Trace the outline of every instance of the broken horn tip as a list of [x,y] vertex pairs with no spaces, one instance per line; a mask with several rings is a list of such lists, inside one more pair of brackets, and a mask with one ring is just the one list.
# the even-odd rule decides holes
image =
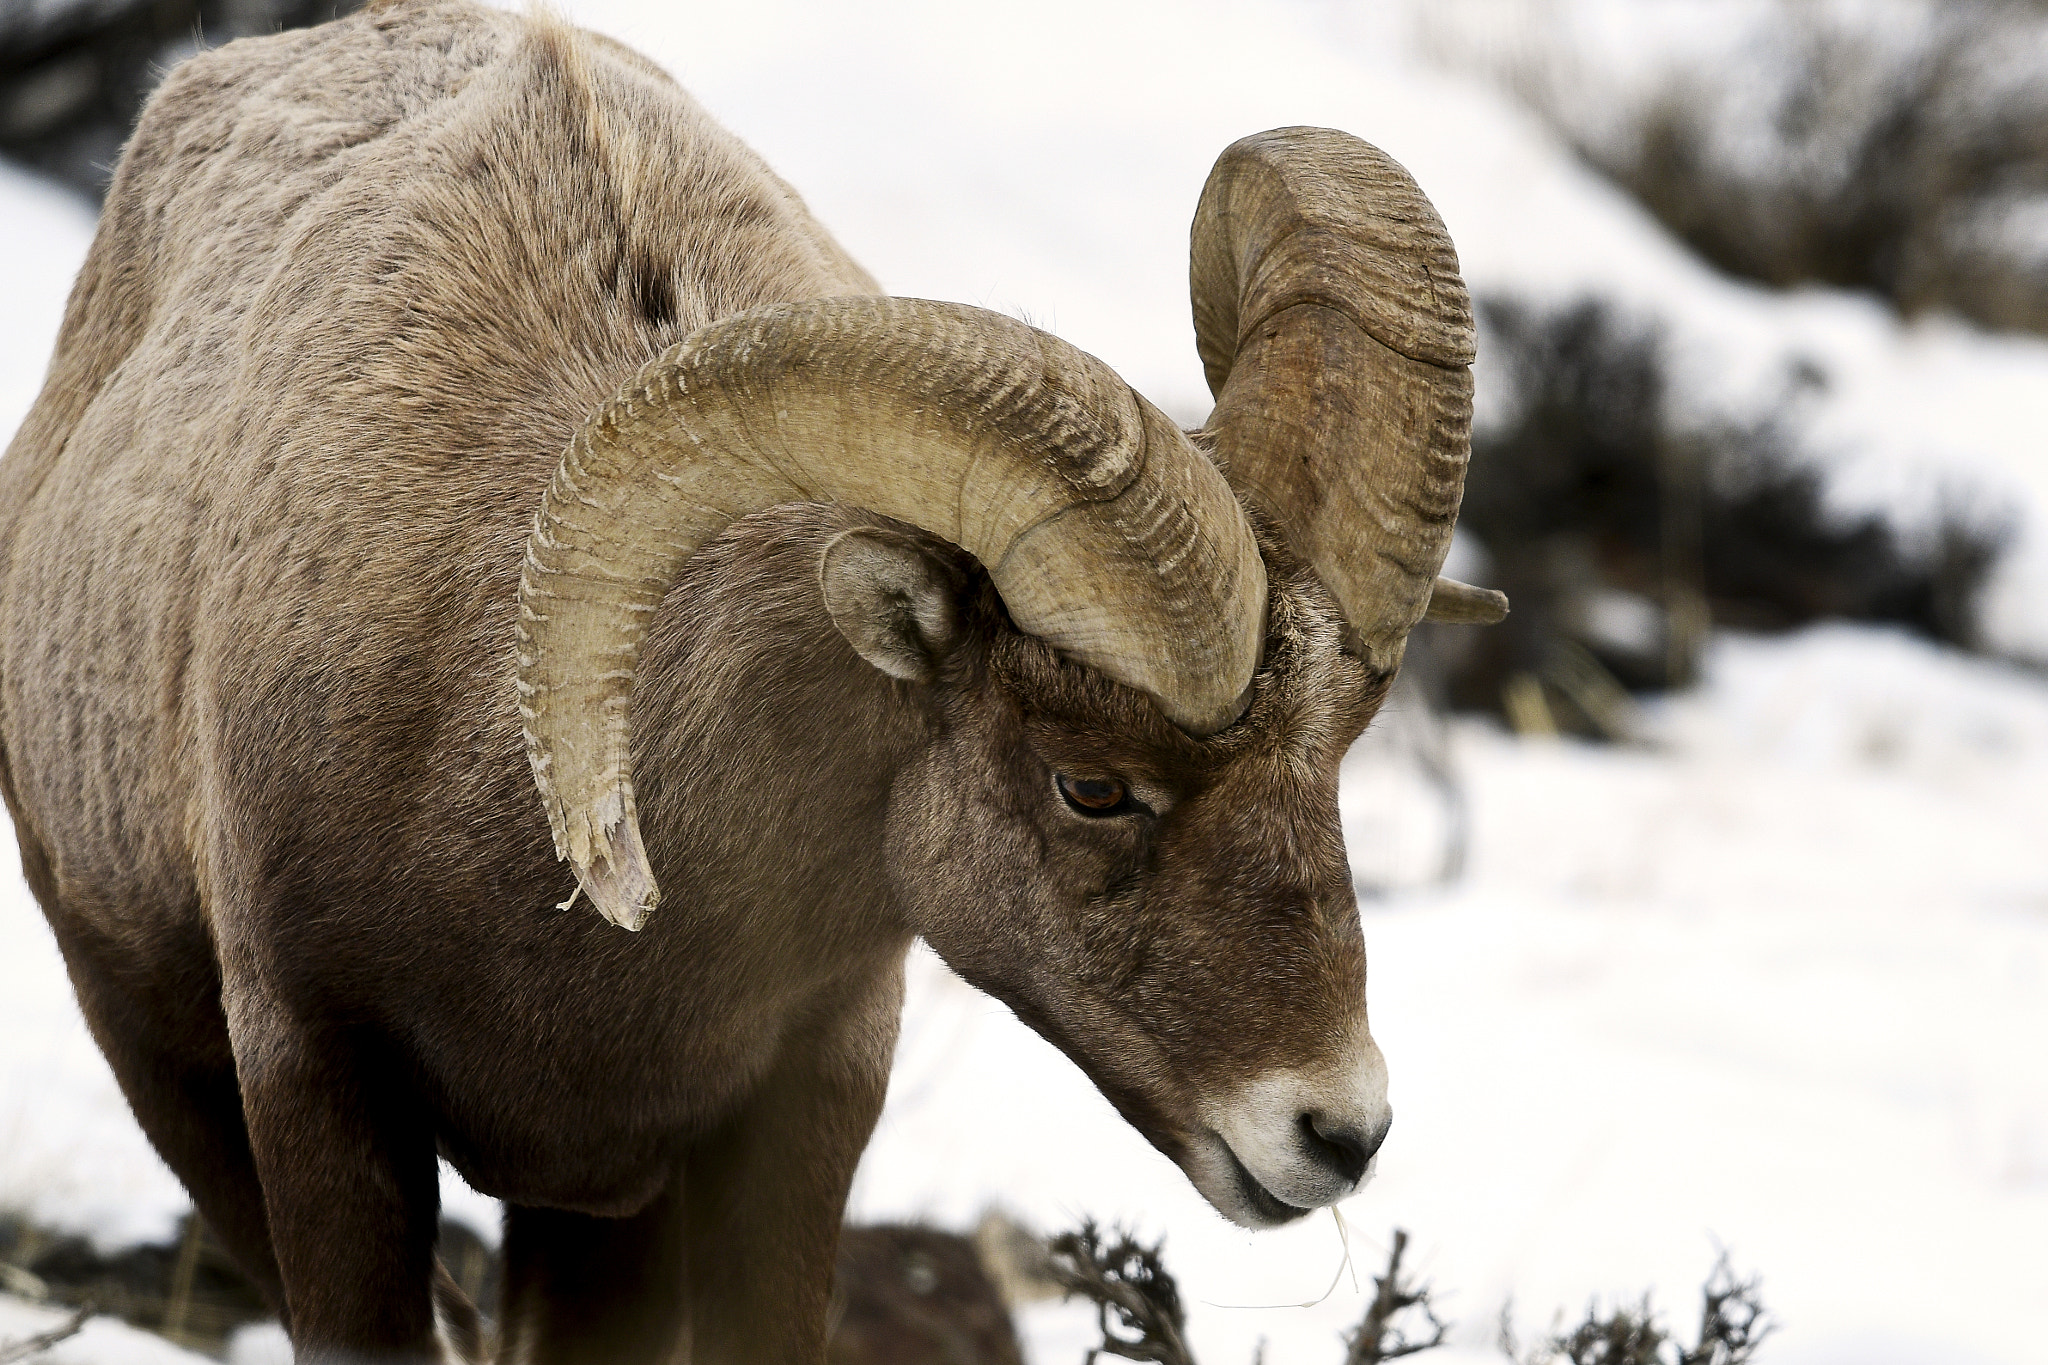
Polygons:
[[649,915],[658,903],[659,897],[657,893],[643,899],[622,901],[618,903],[600,906],[600,913],[610,923],[629,932],[638,932],[643,928]]

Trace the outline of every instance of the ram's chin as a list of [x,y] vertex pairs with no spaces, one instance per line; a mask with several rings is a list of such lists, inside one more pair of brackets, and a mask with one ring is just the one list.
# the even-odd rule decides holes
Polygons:
[[1212,1131],[1204,1131],[1183,1156],[1181,1166],[1199,1193],[1223,1216],[1242,1227],[1256,1230],[1274,1228],[1298,1220],[1314,1210],[1285,1203],[1265,1188],[1237,1158],[1222,1137]]

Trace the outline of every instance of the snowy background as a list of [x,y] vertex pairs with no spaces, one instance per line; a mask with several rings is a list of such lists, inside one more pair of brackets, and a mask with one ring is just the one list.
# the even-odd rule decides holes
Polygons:
[[[1592,298],[1664,328],[1683,381],[1676,396],[1702,420],[1753,413],[1794,358],[1825,369],[1802,446],[1843,514],[1877,509],[1911,532],[1946,488],[2010,512],[2016,533],[1984,591],[1981,653],[1965,656],[1880,627],[1827,624],[1779,637],[1716,636],[1698,687],[1649,703],[1637,746],[1514,738],[1489,721],[1459,721],[1451,747],[1471,808],[1470,868],[1449,888],[1418,884],[1444,813],[1402,748],[1398,712],[1367,737],[1347,767],[1346,832],[1364,880],[1395,888],[1364,903],[1375,1033],[1389,1056],[1398,1118],[1373,1185],[1343,1206],[1358,1274],[1345,1273],[1334,1219],[1252,1236],[1223,1223],[1052,1049],[926,956],[917,956],[893,1096],[853,1192],[856,1219],[921,1217],[964,1230],[993,1205],[1047,1231],[1093,1216],[1164,1237],[1205,1365],[1333,1363],[1398,1224],[1458,1326],[1444,1362],[1494,1360],[1495,1323],[1511,1298],[1526,1337],[1587,1302],[1653,1291],[1669,1318],[1689,1329],[1700,1279],[1725,1246],[1785,1325],[1759,1356],[1768,1365],[2032,1365],[2048,1357],[2048,740],[2048,406],[2048,342],[1929,312],[1909,321],[1873,294],[1766,287],[1719,274],[1568,148],[1569,120],[1534,113],[1516,63],[1550,52],[1576,59],[1574,119],[1656,81],[1663,64],[1746,50],[1726,35],[1763,11],[1753,4],[1403,4],[1090,0],[873,6],[565,0],[569,17],[648,51],[775,166],[892,292],[971,302],[1026,317],[1104,358],[1172,414],[1193,422],[1207,409],[1186,303],[1186,225],[1210,161],[1237,136],[1286,123],[1337,125],[1379,144],[1410,168],[1448,222],[1475,294],[1548,306]],[[81,1024],[40,914],[12,875],[0,890],[0,1202],[108,1245],[167,1237],[186,1201],[136,1130]],[[0,429],[11,430],[30,402],[93,220],[77,197],[0,164]],[[1022,1315],[1034,1362],[1075,1365],[1091,1339],[1083,1310],[1051,1304]],[[104,1324],[51,1354],[60,1363],[173,1358]],[[450,1184],[451,1211],[489,1231],[490,1205]],[[30,1309],[0,1305],[0,1339],[31,1330]]]

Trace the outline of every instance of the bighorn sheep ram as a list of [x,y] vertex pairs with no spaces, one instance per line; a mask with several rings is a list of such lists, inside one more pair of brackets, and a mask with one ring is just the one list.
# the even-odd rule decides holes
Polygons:
[[474,1313],[434,1268],[437,1151],[506,1207],[502,1358],[522,1362],[818,1360],[842,1202],[882,1101],[913,934],[1060,1047],[1225,1216],[1275,1225],[1354,1191],[1388,1128],[1386,1070],[1366,1026],[1364,948],[1338,823],[1337,764],[1383,698],[1417,619],[1497,615],[1493,595],[1438,579],[1467,461],[1472,333],[1451,242],[1407,173],[1349,135],[1285,128],[1229,148],[1207,184],[1193,229],[1193,306],[1216,411],[1186,435],[1091,357],[1031,327],[967,306],[884,297],[777,178],[648,62],[600,37],[456,0],[406,0],[194,57],[168,76],[123,155],[40,398],[0,467],[0,771],[24,860],[92,1026],[140,1122],[218,1236],[280,1308],[302,1362],[419,1360],[473,1350]]

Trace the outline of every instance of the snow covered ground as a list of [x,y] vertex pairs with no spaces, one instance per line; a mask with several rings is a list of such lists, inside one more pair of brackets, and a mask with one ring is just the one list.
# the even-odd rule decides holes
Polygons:
[[[1455,748],[1473,797],[1474,866],[1456,889],[1402,894],[1365,906],[1374,1025],[1391,1061],[1397,1119],[1376,1183],[1344,1207],[1360,1262],[1382,1265],[1389,1228],[1406,1226],[1473,1348],[1483,1347],[1508,1296],[1539,1327],[1552,1309],[1650,1286],[1682,1322],[1718,1244],[1766,1278],[1766,1297],[1788,1325],[1763,1358],[1780,1362],[2036,1360],[2048,1269],[2048,863],[2035,827],[2048,802],[2048,692],[2037,681],[1880,632],[1834,627],[1775,642],[1724,637],[1711,652],[1707,685],[1654,715],[1659,744],[1637,752],[1511,739],[1481,724],[1460,728]],[[1320,1296],[1339,1262],[1338,1234],[1327,1218],[1276,1234],[1246,1235],[1220,1223],[1047,1046],[926,960],[899,1063],[898,1090],[856,1190],[861,1212],[966,1220],[991,1196],[1043,1226],[1120,1215],[1166,1235],[1208,1361],[1246,1360],[1262,1335],[1275,1362],[1334,1360],[1334,1333],[1361,1312],[1348,1280],[1316,1310],[1227,1309],[1211,1305],[1297,1303]],[[1412,783],[1404,806],[1347,799],[1353,846],[1394,838],[1431,798]],[[1353,758],[1362,780],[1387,759],[1368,741]]]
[[[1454,741],[1473,807],[1471,874],[1451,890],[1409,889],[1366,906],[1375,1029],[1390,1057],[1398,1119],[1374,1185],[1345,1207],[1362,1284],[1400,1224],[1457,1317],[1464,1359],[1483,1360],[1504,1299],[1536,1330],[1556,1307],[1647,1289],[1682,1323],[1718,1242],[1758,1273],[1786,1329],[1762,1353],[1774,1365],[2038,1362],[2048,1282],[2048,953],[2048,688],[2037,678],[1878,632],[1835,627],[1780,641],[1721,639],[1703,688],[1656,711],[1650,748],[1595,749],[1463,727]],[[1772,294],[1715,277],[1498,92],[1418,58],[1404,5],[1127,3],[669,6],[638,0],[571,0],[571,17],[644,47],[764,154],[890,289],[1019,312],[1098,353],[1178,416],[1206,409],[1185,300],[1185,225],[1210,160],[1237,135],[1282,123],[1333,123],[1379,142],[1413,170],[1449,222],[1475,288],[1558,302],[1593,292],[1672,325],[1703,413],[1758,401],[1790,354],[1814,356],[1832,375],[1817,428],[1842,506],[1886,505],[1910,521],[1943,479],[1968,478],[2022,510],[2022,540],[1992,589],[1992,637],[2014,653],[2048,655],[2048,346],[1935,322],[1905,328],[1873,302],[1840,293]],[[1263,1336],[1272,1365],[1330,1363],[1363,1302],[1347,1276],[1317,1308],[1281,1308],[1323,1295],[1341,1260],[1333,1219],[1254,1237],[1224,1225],[1060,1058],[994,1005],[919,958],[893,1099],[855,1189],[855,1215],[970,1223],[993,1202],[1048,1230],[1094,1215],[1165,1235],[1209,1365],[1247,1360]],[[0,1200],[111,1242],[166,1235],[185,1201],[141,1139],[82,1029],[46,930],[12,874],[0,889]],[[11,430],[31,398],[91,222],[72,201],[0,167],[0,429]],[[1346,820],[1361,865],[1430,839],[1438,808],[1383,741],[1367,740],[1347,789]],[[1026,1314],[1036,1360],[1071,1365],[1087,1340],[1085,1314],[1055,1305]]]

